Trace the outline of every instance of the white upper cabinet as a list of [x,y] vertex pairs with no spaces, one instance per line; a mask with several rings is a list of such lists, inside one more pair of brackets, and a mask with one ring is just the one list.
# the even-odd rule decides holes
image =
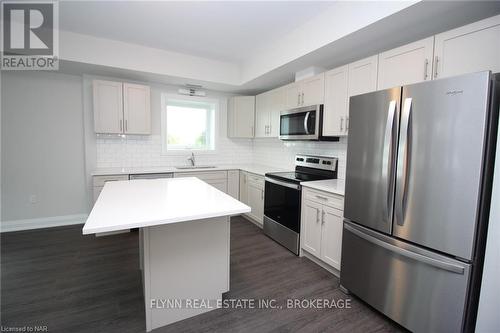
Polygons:
[[269,118],[270,98],[270,92],[266,92],[256,96],[255,122],[255,137],[267,137],[268,135]]
[[293,83],[283,87],[285,88],[286,100],[286,109],[292,109],[297,107],[301,105],[301,96],[300,87],[298,83]]
[[231,97],[228,102],[228,136],[235,138],[254,138],[255,103],[255,96],[237,96],[235,97]]
[[306,106],[324,103],[324,73],[322,73],[317,75],[310,78],[305,79],[299,82],[301,87],[301,91],[302,106]]
[[121,82],[94,80],[93,83],[93,96],[94,118],[94,127],[96,133],[119,134],[123,132],[123,91]]
[[377,90],[378,59],[378,54],[370,57],[354,62],[348,65],[349,74],[348,77],[348,97],[352,96],[366,93],[371,92]]
[[151,119],[150,96],[150,88],[147,86],[128,83],[123,83],[124,113],[124,134],[139,134],[146,135],[151,133]]
[[435,36],[434,74],[433,78],[439,78],[452,76],[485,70],[490,70],[494,72],[500,72],[500,15],[499,15],[439,34]]
[[256,124],[255,137],[277,137],[279,134],[279,118],[280,112],[286,108],[285,97],[285,88],[279,88],[257,95],[256,98]]
[[144,135],[151,134],[150,88],[148,86],[111,81],[93,80],[94,127],[96,133],[117,134],[140,134]]
[[321,73],[312,77],[293,83],[289,85],[285,86],[286,96],[286,108],[290,109],[298,107],[314,105],[315,104],[322,104],[324,101],[324,73]]
[[324,101],[323,124],[323,135],[328,136],[343,136],[347,135],[347,128],[346,126],[348,110],[348,65],[336,68],[325,73],[325,92]]
[[378,80],[377,89],[379,90],[429,80],[432,78],[432,65],[434,41],[434,37],[430,37],[425,39],[402,46],[379,54],[378,75]]

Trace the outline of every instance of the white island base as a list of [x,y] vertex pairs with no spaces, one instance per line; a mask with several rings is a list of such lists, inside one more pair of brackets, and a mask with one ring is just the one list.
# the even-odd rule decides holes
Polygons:
[[[215,309],[216,301],[222,299],[222,294],[229,291],[229,276],[230,228],[229,217],[218,217],[209,219],[143,228],[140,229],[141,245],[141,256],[143,260],[143,281],[146,317],[146,327],[147,331],[179,321]],[[183,308],[176,308],[181,301]]]
[[149,331],[217,308],[224,292],[229,291],[230,255],[230,216],[251,211],[249,207],[224,193],[196,178],[176,178],[166,179],[119,181],[106,184],[91,212],[83,229],[83,234],[92,234],[136,228],[140,230],[139,243],[146,317],[146,330]]

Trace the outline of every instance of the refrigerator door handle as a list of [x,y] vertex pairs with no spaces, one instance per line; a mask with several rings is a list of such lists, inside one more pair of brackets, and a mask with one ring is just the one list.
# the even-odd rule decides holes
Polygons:
[[392,100],[389,104],[388,113],[385,129],[384,138],[384,143],[382,161],[383,164],[382,169],[382,181],[385,185],[383,191],[383,197],[386,201],[386,204],[384,208],[384,216],[387,220],[385,221],[390,221],[391,217],[390,213],[391,207],[392,202],[390,192],[391,194],[391,184],[392,178],[390,177],[391,173],[392,159],[392,144],[393,140],[392,135],[394,122],[394,118],[396,107],[396,101]]
[[396,221],[398,225],[403,226],[404,224],[404,215],[406,196],[408,184],[408,179],[410,163],[410,144],[411,140],[410,135],[411,132],[409,128],[410,124],[412,105],[412,98],[405,98],[402,113],[401,128],[399,142],[396,180],[397,184],[396,189]]
[[344,222],[344,228],[345,228],[352,233],[361,238],[394,253],[411,259],[417,261],[433,266],[440,269],[463,275],[465,271],[465,267],[455,264],[436,259],[402,248],[383,241],[356,229]]

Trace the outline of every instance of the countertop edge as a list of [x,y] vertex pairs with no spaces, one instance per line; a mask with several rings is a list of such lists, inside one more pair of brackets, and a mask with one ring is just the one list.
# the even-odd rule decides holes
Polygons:
[[344,197],[345,193],[345,191],[340,189],[336,189],[323,184],[317,184],[317,182],[322,182],[320,181],[309,181],[305,182],[302,182],[299,184],[303,187],[309,188],[325,192],[332,194],[337,195]]
[[90,228],[82,228],[82,235],[88,235],[107,232],[120,231],[137,228],[142,228],[160,226],[168,225],[172,224],[192,222],[205,219],[228,216],[239,215],[237,214],[247,213],[251,211],[250,207],[247,206],[245,209],[237,209],[229,211],[220,212],[220,213],[205,214],[197,216],[188,216],[170,219],[166,220],[152,221],[136,223],[131,223],[126,225],[106,227]]

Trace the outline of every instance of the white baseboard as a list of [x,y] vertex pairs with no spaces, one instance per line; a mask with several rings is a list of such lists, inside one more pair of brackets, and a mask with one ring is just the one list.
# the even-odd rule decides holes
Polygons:
[[70,215],[49,217],[29,219],[2,221],[0,223],[0,232],[9,232],[27,230],[72,225],[85,223],[88,216],[87,214],[77,214],[75,215]]

